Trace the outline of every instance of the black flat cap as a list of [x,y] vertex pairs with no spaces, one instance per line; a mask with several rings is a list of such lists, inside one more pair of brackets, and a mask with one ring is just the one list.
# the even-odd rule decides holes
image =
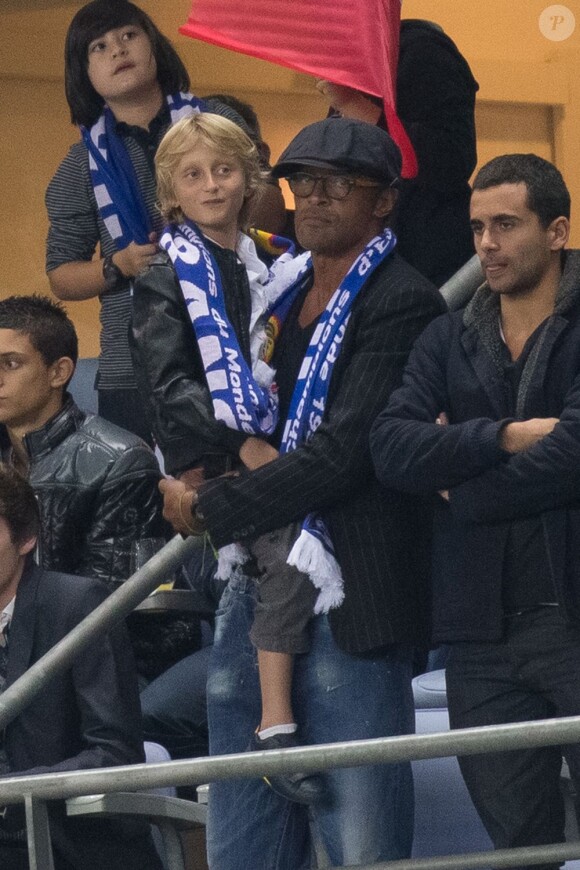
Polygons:
[[332,169],[368,177],[393,186],[400,176],[402,162],[399,149],[386,131],[369,123],[348,118],[330,117],[309,125],[299,132],[283,152],[272,171],[274,178],[286,177],[306,166]]

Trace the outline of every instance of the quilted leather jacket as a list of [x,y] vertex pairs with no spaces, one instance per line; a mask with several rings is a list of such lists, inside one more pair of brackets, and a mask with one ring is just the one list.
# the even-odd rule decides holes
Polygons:
[[[160,474],[155,454],[136,436],[95,415],[87,414],[78,408],[68,394],[62,410],[41,428],[26,435],[24,445],[29,457],[29,480],[37,497],[41,515],[42,530],[37,562],[46,569],[99,578],[111,587],[115,581],[126,579],[130,573],[131,543],[135,538],[164,536],[165,529],[161,514],[161,499],[157,486]],[[10,445],[5,427],[0,427],[0,441],[4,458],[9,460]]]

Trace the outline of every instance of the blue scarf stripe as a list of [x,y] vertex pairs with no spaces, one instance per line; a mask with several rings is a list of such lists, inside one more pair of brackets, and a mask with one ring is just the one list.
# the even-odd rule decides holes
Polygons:
[[332,371],[340,350],[350,315],[352,304],[372,273],[392,252],[396,244],[396,237],[388,228],[383,233],[370,241],[354,263],[343,280],[322,314],[311,340],[293,394],[281,444],[281,453],[287,453],[308,440],[322,421]]
[[[103,113],[90,129],[81,126],[82,137],[89,154],[89,168],[99,212],[108,231],[120,251],[132,242],[145,245],[149,240],[152,224],[132,161],[122,140],[116,133],[116,121],[110,109],[105,107]],[[204,102],[187,93],[180,93],[166,96],[172,124],[181,118],[206,109]]]
[[167,101],[170,111],[172,125],[179,120],[192,114],[203,111],[207,111],[207,107],[205,101],[195,98],[190,94],[186,92],[180,92],[176,95],[167,95]]
[[237,337],[228,319],[220,273],[216,263],[204,244],[193,222],[171,225],[165,229],[159,245],[166,250],[174,265],[198,345],[203,364],[216,418],[226,423],[230,428],[256,435],[269,435],[276,428],[278,408],[277,396],[273,387],[263,388],[258,385],[241,351]]
[[[372,240],[354,263],[325,309],[313,334],[302,365],[291,401],[280,449],[281,454],[290,452],[310,439],[322,421],[329,386],[334,365],[338,357],[350,317],[352,305],[360,291],[376,267],[391,254],[396,244],[396,236],[387,228],[383,233]],[[334,546],[323,517],[314,511],[305,516],[301,530],[316,539],[322,548],[336,558]],[[293,562],[299,570],[303,570],[299,560]]]

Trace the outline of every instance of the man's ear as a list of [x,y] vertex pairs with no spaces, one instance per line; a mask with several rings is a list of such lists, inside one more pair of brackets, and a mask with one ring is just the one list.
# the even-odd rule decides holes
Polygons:
[[570,231],[570,222],[566,217],[560,216],[552,221],[547,230],[550,244],[550,250],[557,251],[563,249],[568,242]]
[[37,541],[37,537],[35,536],[25,541],[19,545],[19,556],[25,556],[31,552],[35,548]]
[[378,218],[384,220],[391,214],[395,206],[398,196],[398,192],[392,188],[385,188],[378,195],[373,211],[373,216]]
[[51,364],[50,369],[50,386],[56,389],[65,386],[71,378],[75,369],[75,364],[72,359],[66,356],[63,356]]

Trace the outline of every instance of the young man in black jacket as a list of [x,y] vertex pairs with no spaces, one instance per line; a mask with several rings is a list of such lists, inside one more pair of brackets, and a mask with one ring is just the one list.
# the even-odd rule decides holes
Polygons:
[[161,537],[164,531],[157,485],[160,474],[155,454],[141,439],[99,417],[80,410],[66,390],[74,371],[78,353],[77,338],[74,327],[61,305],[41,296],[14,296],[0,301],[0,446],[2,458],[29,479],[37,497],[41,514],[42,529],[38,544],[38,561],[41,567],[95,577],[112,586],[130,575],[131,544],[136,538]]
[[[580,472],[580,251],[565,251],[569,233],[570,196],[556,167],[533,154],[516,154],[495,158],[477,173],[471,203],[471,224],[486,280],[466,309],[436,319],[419,339],[409,359],[403,382],[373,426],[371,444],[376,471],[383,484],[410,493],[439,493],[434,532],[434,640],[452,644],[446,675],[451,726],[457,728],[580,715],[580,527],[578,507]],[[465,757],[459,761],[472,797],[497,849],[564,841],[564,811],[558,785],[562,752],[551,747]],[[580,751],[576,745],[564,749],[574,782],[580,784]]]

